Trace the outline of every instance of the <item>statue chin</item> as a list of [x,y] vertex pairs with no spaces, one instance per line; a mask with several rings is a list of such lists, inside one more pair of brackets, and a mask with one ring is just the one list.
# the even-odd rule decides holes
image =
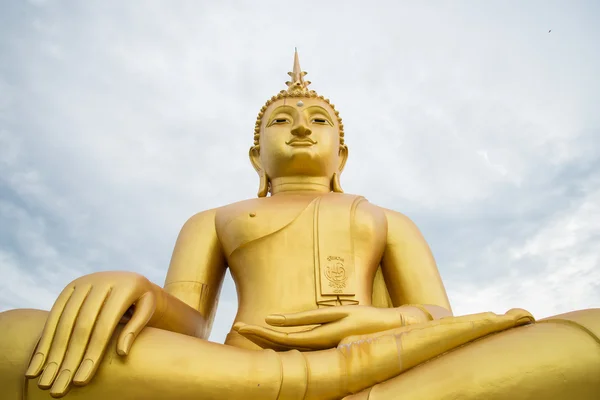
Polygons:
[[[526,310],[514,309],[502,315],[488,313],[454,316],[431,250],[415,225],[403,214],[373,205],[362,197],[341,192],[340,177],[347,155],[341,118],[330,101],[308,89],[296,52],[288,88],[270,99],[259,112],[250,159],[261,178],[258,197],[195,214],[181,229],[163,288],[136,273],[108,271],[82,276],[67,286],[49,313],[41,310],[13,310],[0,313],[0,399],[5,400],[71,399],[222,400],[394,400],[399,399],[460,400],[588,400],[600,398],[600,309],[581,310],[537,321]],[[260,157],[277,158],[276,148],[261,144],[305,139],[309,137],[337,155],[323,165],[315,165],[310,150],[298,146],[296,162],[306,163],[298,176],[271,179],[263,170]],[[231,338],[223,345],[206,341],[223,279],[228,268],[235,279],[240,304]],[[312,176],[321,167],[330,172],[332,164],[339,169],[333,176]]]

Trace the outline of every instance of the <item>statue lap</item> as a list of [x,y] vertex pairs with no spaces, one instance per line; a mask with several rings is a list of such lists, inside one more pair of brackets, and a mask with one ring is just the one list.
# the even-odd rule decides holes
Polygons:
[[[566,399],[573,400],[593,399],[600,391],[600,309],[589,309],[565,314],[539,321],[535,324],[521,327],[482,338],[416,367],[398,376],[355,395],[349,396],[344,400],[440,399],[488,399],[497,400],[542,398],[551,400]],[[92,383],[82,388],[73,388],[67,397],[72,399],[127,398],[163,399],[170,391],[170,385],[176,385],[177,398],[183,399],[243,398],[277,398],[276,387],[256,387],[256,393],[248,394],[249,386],[243,388],[246,393],[239,397],[239,391],[234,388],[230,393],[221,385],[203,381],[199,374],[219,371],[219,375],[234,382],[250,378],[244,371],[257,362],[257,352],[235,348],[148,327],[142,334],[126,361],[115,354],[113,339],[103,361],[103,365]],[[4,334],[0,341],[0,384],[6,399],[50,399],[50,394],[37,388],[35,380],[30,380],[23,394],[25,379],[24,374],[48,313],[37,310],[14,310],[0,313],[0,328]],[[123,385],[136,382],[136,390],[124,398]],[[277,357],[270,359],[266,351],[260,363],[278,363]],[[240,363],[220,363],[218,359],[231,360],[232,355]],[[168,368],[154,368],[161,364],[168,364]]]

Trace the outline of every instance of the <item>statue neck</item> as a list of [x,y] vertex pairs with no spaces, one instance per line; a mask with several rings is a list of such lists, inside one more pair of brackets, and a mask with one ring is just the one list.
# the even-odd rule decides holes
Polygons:
[[285,177],[275,178],[271,180],[271,195],[275,195],[283,193],[313,192],[326,193],[331,192],[331,179],[326,177],[292,176],[294,177]]

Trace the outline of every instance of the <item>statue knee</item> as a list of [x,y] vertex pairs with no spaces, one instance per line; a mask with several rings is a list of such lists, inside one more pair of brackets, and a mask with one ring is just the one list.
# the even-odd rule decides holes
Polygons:
[[0,354],[6,355],[11,354],[15,354],[25,351],[32,352],[40,336],[46,320],[48,313],[47,311],[28,309],[16,309],[0,313]]
[[20,396],[22,392],[25,379],[25,373],[32,355],[45,323],[48,312],[39,310],[25,309],[19,309],[15,310],[11,310],[0,313],[0,355],[0,387],[2,391],[3,398],[11,399],[14,394]]
[[600,308],[596,308],[592,309],[587,309],[570,312],[546,318],[539,321],[541,323],[562,323],[574,326],[584,330],[593,337],[600,343]]
[[12,342],[16,340],[21,341],[25,338],[22,336],[39,336],[47,318],[48,312],[46,311],[31,309],[15,309],[1,312],[0,313],[0,332],[3,332],[0,336],[0,343],[5,343],[7,340]]

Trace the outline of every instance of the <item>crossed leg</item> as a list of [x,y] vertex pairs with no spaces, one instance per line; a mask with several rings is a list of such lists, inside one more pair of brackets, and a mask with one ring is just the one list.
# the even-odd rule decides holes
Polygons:
[[[114,341],[110,343],[97,374],[89,385],[72,388],[66,398],[71,399],[188,399],[336,399],[371,386],[371,389],[346,399],[390,400],[399,398],[416,399],[518,399],[539,398],[572,400],[594,398],[585,396],[600,391],[600,325],[599,310],[588,310],[533,325],[510,329],[521,324],[526,315],[518,310],[499,316],[489,313],[447,319],[375,334],[348,338],[336,349],[301,354],[296,351],[281,353],[240,349],[148,327],[140,334],[128,357],[121,357],[116,354]],[[3,399],[50,399],[49,391],[38,389],[35,380],[26,380],[24,374],[46,318],[47,312],[33,310],[15,310],[0,314],[0,393]]]
[[[71,388],[65,399],[85,399],[89,400],[112,399],[158,399],[175,398],[183,400],[190,399],[243,399],[247,398],[276,399],[280,384],[280,361],[275,352],[243,350],[153,328],[146,328],[139,336],[127,358],[117,355],[114,340],[110,343],[97,374],[87,386]],[[49,391],[38,389],[37,379],[26,380],[25,373],[48,313],[37,310],[11,310],[0,314],[0,398],[7,400],[32,400],[51,399]]]
[[483,399],[490,400],[517,400],[534,399],[557,400],[591,400],[600,397],[600,309],[590,309],[560,315],[539,321],[533,325],[525,326],[481,339],[416,367],[385,382],[348,397],[343,400],[394,400],[399,399],[422,400],[448,400],[452,399],[471,400]]

